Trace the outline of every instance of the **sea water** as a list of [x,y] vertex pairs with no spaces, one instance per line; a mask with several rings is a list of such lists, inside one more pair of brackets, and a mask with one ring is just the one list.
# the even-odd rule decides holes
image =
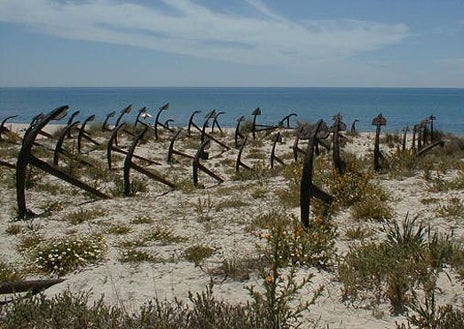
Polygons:
[[262,113],[257,119],[257,124],[274,125],[291,112],[298,116],[291,121],[314,122],[322,118],[330,125],[335,114],[341,113],[349,129],[354,119],[359,120],[357,127],[360,131],[375,131],[371,120],[381,112],[387,119],[387,125],[384,129],[393,132],[401,131],[406,126],[411,127],[433,114],[436,118],[434,124],[437,129],[455,134],[464,135],[464,89],[456,88],[286,88],[205,87],[201,88],[183,88],[162,87],[158,88],[0,88],[0,120],[12,115],[19,115],[8,122],[28,123],[36,114],[48,112],[61,105],[70,106],[69,114],[80,110],[78,120],[82,121],[93,113],[97,117],[96,121],[102,122],[108,113],[114,111],[118,113],[131,103],[133,111],[124,117],[127,122],[132,123],[141,107],[147,107],[148,112],[154,116],[160,107],[169,102],[169,110],[161,112],[161,121],[174,120],[170,125],[185,126],[192,112],[197,110],[202,111],[194,117],[198,126],[203,123],[205,115],[214,109],[219,112],[226,112],[217,119],[222,127],[234,127],[238,118],[242,115],[251,120],[251,114],[255,108],[259,107]]

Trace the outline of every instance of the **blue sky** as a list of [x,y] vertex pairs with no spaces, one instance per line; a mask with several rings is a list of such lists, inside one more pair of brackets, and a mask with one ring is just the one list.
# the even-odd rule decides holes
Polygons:
[[464,0],[433,1],[429,0],[200,0],[107,0],[85,1],[61,0],[0,0],[0,86],[342,86],[385,87],[464,87]]

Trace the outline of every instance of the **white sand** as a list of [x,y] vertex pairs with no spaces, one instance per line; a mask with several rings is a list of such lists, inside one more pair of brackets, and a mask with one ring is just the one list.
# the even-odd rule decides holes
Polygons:
[[[200,173],[200,183],[205,185],[207,189],[197,189],[190,193],[174,191],[133,171],[131,176],[146,180],[150,190],[128,198],[123,197],[89,202],[82,193],[52,195],[34,188],[27,191],[27,206],[38,212],[46,205],[60,201],[66,206],[62,211],[53,212],[51,216],[20,224],[26,227],[33,226],[46,237],[64,236],[71,233],[92,233],[103,232],[112,224],[124,224],[130,226],[131,232],[124,235],[106,235],[108,251],[105,261],[66,275],[66,281],[47,290],[47,296],[68,289],[75,291],[92,291],[95,299],[103,295],[107,303],[123,305],[126,309],[133,310],[151,298],[186,299],[189,292],[199,292],[205,289],[212,276],[207,271],[219,268],[224,260],[255,254],[256,236],[245,231],[245,227],[258,215],[267,212],[280,202],[272,191],[286,187],[287,182],[279,175],[263,183],[269,191],[264,198],[254,199],[251,195],[259,186],[250,187],[251,181],[238,182],[230,180],[234,170],[233,165],[238,152],[234,149],[223,153],[214,142],[210,150],[211,160],[202,162],[226,180],[218,186],[215,181],[204,174]],[[311,290],[322,284],[326,286],[323,295],[311,309],[311,313],[307,317],[314,320],[320,318],[321,325],[328,324],[330,328],[395,328],[395,322],[405,321],[402,316],[390,316],[388,304],[383,304],[376,310],[363,308],[360,304],[353,305],[341,302],[341,284],[335,280],[335,274],[322,271],[309,270],[314,273],[313,286],[304,291],[301,298],[309,298]],[[424,178],[419,174],[414,177],[398,180],[378,178],[378,182],[391,192],[393,197],[392,205],[398,219],[417,215],[434,228],[443,232],[453,232],[457,236],[463,237],[464,224],[462,220],[437,217],[434,211],[435,205],[420,203],[423,198],[436,198],[444,201],[454,196],[464,201],[464,190],[436,193],[428,192]],[[171,260],[161,263],[147,263],[129,264],[119,262],[119,243],[136,237],[153,227],[160,227],[171,230],[178,235],[188,237],[188,241],[175,244],[153,244],[145,249]],[[10,262],[24,262],[16,247],[22,235],[8,235],[5,230],[10,226],[16,204],[15,189],[1,185],[0,239],[1,259]],[[149,166],[172,180],[191,179],[192,170],[190,160],[174,156],[180,162],[170,165],[165,163],[168,141],[159,142],[151,141],[139,147],[136,153],[162,162],[162,166]],[[259,278],[253,274],[250,279],[243,282],[217,276],[213,277],[216,283],[214,290],[216,296],[232,302],[241,302],[249,299],[249,294],[244,287],[259,284]],[[341,211],[333,219],[338,227],[339,237],[336,244],[340,254],[346,251],[351,242],[346,239],[344,233],[347,228],[355,226],[370,227],[378,232],[374,239],[382,234],[381,224],[370,222],[360,223],[353,220],[349,211]],[[463,304],[462,285],[444,277],[440,279],[439,303]],[[198,244],[214,247],[217,252],[200,267],[183,259],[182,254],[187,247]],[[372,152],[374,133],[367,133],[350,141],[343,149],[359,156]],[[66,215],[82,209],[91,209],[104,208],[107,214],[79,225],[73,225],[65,221]],[[277,154],[287,163],[293,161],[289,156],[293,139],[287,136],[277,148]],[[248,204],[237,208],[216,209],[223,201],[232,199],[242,200]],[[261,148],[267,167],[272,143],[269,139],[265,139]],[[154,224],[130,224],[138,216],[148,216],[154,220]],[[53,176],[45,174],[43,180],[69,187]],[[248,145],[242,159],[250,165],[255,161],[246,155],[253,147]],[[227,136],[217,137],[232,146],[233,137],[230,132]],[[104,152],[94,151],[91,155],[105,162]],[[122,162],[118,161],[115,170],[122,178]],[[199,203],[203,204],[204,213],[200,214],[198,210]],[[193,154],[194,149],[184,149],[186,153]],[[299,208],[293,208],[292,212],[298,216]],[[4,174],[8,174],[9,169],[1,168]],[[86,150],[90,148],[90,143],[85,143]],[[13,126],[17,131],[21,126]],[[390,151],[382,146],[384,152]]]

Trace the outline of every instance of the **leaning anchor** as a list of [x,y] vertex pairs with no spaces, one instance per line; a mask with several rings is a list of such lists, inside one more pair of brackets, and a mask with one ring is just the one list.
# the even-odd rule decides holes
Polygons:
[[18,219],[23,219],[35,215],[26,208],[25,190],[26,172],[28,163],[69,183],[93,194],[98,197],[107,199],[111,198],[105,194],[82,182],[70,175],[56,168],[41,160],[32,154],[32,147],[37,136],[44,127],[52,120],[60,120],[65,116],[69,107],[67,106],[62,106],[52,111],[48,114],[44,116],[33,125],[28,128],[23,140],[21,148],[19,152],[16,168],[16,183],[17,197]]
[[321,200],[327,204],[331,204],[334,198],[330,195],[312,183],[313,173],[313,162],[315,154],[315,146],[319,143],[319,139],[324,139],[328,137],[329,133],[327,126],[323,120],[319,120],[314,127],[310,137],[307,149],[303,166],[303,169],[300,186],[300,215],[303,226],[307,229],[310,225],[309,217],[310,213],[310,201],[311,197],[315,197]]

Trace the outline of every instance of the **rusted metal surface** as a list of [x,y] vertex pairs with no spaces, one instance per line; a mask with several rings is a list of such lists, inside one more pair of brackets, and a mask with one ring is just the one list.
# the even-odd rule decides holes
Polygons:
[[324,139],[328,137],[329,133],[329,129],[323,120],[319,120],[313,128],[309,141],[304,161],[302,175],[300,185],[300,218],[303,226],[307,229],[310,225],[310,206],[311,198],[315,197],[327,204],[331,204],[334,198],[330,195],[315,185],[313,183],[313,164],[315,156],[315,148],[320,139]]
[[48,288],[56,284],[62,283],[66,279],[45,279],[41,280],[30,280],[20,281],[4,282],[0,284],[0,294],[11,294],[31,291],[34,295],[35,294]]
[[113,130],[109,128],[109,119],[113,117],[115,117],[114,116],[116,112],[114,111],[106,115],[106,117],[102,125],[102,131],[111,131]]
[[438,146],[444,147],[445,142],[441,140],[436,142],[435,142],[427,146],[422,148],[421,150],[416,153],[416,156],[419,157],[423,155],[434,148]]
[[353,135],[354,134],[357,132],[356,129],[356,123],[360,121],[357,119],[355,119],[352,123],[350,131]]
[[126,154],[124,162],[124,192],[125,196],[130,196],[131,194],[130,173],[130,169],[133,169],[144,175],[148,177],[164,184],[172,188],[175,188],[175,184],[167,180],[159,175],[152,172],[134,163],[131,159],[135,156],[134,152],[136,147],[139,142],[143,138],[145,134],[148,130],[148,127],[145,127],[134,139]]
[[278,132],[278,133],[274,135],[273,142],[270,159],[270,164],[271,168],[274,168],[274,163],[276,162],[284,166],[285,166],[285,163],[277,156],[275,152],[277,143],[281,143],[282,141],[282,137],[280,132]]
[[[76,111],[72,113],[72,114],[69,118],[67,124],[67,126],[69,126],[73,123],[75,118],[80,114],[80,111]],[[71,130],[68,130],[66,137],[67,138],[72,138],[71,134]]]
[[27,292],[33,295],[37,294],[44,290],[45,290],[54,285],[61,283],[65,281],[65,279],[43,279],[41,280],[28,280],[20,281],[4,282],[0,284],[0,295],[16,294],[15,296],[8,300],[4,300],[0,301],[0,305],[5,305],[16,300],[16,299],[21,297],[16,295],[19,293],[23,293]]
[[292,128],[290,124],[290,118],[295,117],[297,117],[297,114],[295,113],[291,113],[285,116],[279,121],[277,125],[280,127],[285,127],[283,128],[291,129]]
[[118,127],[120,124],[123,117],[124,116],[132,111],[132,103],[125,108],[121,110],[119,115],[115,123],[115,127]]
[[143,118],[146,117],[148,112],[147,113],[147,108],[144,106],[139,110],[134,123],[134,126],[136,126],[140,123],[141,124],[146,124],[139,118]]
[[214,110],[210,112],[205,116],[205,120],[202,127],[201,131],[200,140],[202,144],[205,140],[213,141],[221,146],[226,150],[230,150],[230,147],[213,136],[209,134],[206,132],[206,128],[209,127],[209,121],[215,118],[216,114],[215,110]]
[[[122,149],[115,145],[115,141],[117,138],[117,136],[120,131],[124,131],[124,128],[126,125],[125,121],[118,126],[114,129],[108,141],[106,150],[107,152],[107,157],[108,169],[112,170],[112,151],[122,154],[127,155],[128,151]],[[133,154],[132,157],[145,161],[151,164],[160,165],[160,163],[156,161],[149,159]],[[144,130],[149,128],[145,127]]]
[[55,146],[53,160],[53,164],[54,166],[58,166],[59,159],[59,155],[61,154],[65,154],[65,152],[63,148],[62,147],[65,138],[70,135],[72,129],[78,128],[77,127],[80,122],[78,121],[72,122],[72,120],[70,120],[67,125],[61,130],[60,135],[57,142]]
[[215,114],[213,118],[213,122],[211,126],[211,130],[212,134],[214,132],[214,128],[217,127],[221,133],[223,132],[221,126],[219,124],[218,118],[221,114],[225,114],[226,113],[222,111],[215,113]]
[[9,131],[9,130],[6,126],[5,128],[5,123],[9,120],[17,117],[18,115],[7,116],[4,120],[3,119],[0,125],[0,140],[3,140],[3,136],[1,135],[8,133]]
[[163,125],[160,121],[160,116],[163,111],[168,110],[169,110],[169,103],[166,103],[166,104],[160,107],[155,117],[155,122],[153,127],[154,129],[154,135],[156,140],[160,139],[159,138],[158,131],[158,127],[161,127],[173,132],[173,130],[164,124]]
[[380,151],[380,137],[381,127],[386,125],[387,123],[387,119],[380,113],[379,115],[372,120],[372,125],[375,125],[376,127],[375,143],[374,148],[374,170],[377,172],[381,170],[380,160],[382,156],[381,152]]
[[177,139],[185,137],[186,133],[182,128],[178,130],[171,136],[170,144],[168,149],[167,162],[170,163],[173,161],[173,155],[177,155],[188,158],[192,159],[195,157],[193,156],[177,150],[174,148],[174,144]]
[[200,163],[200,159],[204,159],[206,157],[207,159],[207,155],[208,153],[204,150],[208,148],[211,141],[209,139],[205,139],[200,146],[196,153],[194,158],[192,162],[193,176],[193,180],[194,186],[199,187],[198,180],[198,173],[200,169],[202,171],[220,183],[224,182],[224,180],[219,176],[209,169],[204,166],[204,165]]
[[334,123],[331,128],[333,139],[332,137],[333,149],[333,161],[339,175],[344,175],[346,168],[346,163],[341,159],[340,152],[340,132],[346,130],[346,124],[342,121],[343,119],[342,115],[339,113],[333,117]]
[[243,142],[245,137],[241,132],[241,126],[240,128],[241,122],[242,122],[246,119],[244,118],[246,117],[242,116],[237,119],[236,129],[235,130],[234,137],[235,147],[238,148],[240,147]]
[[248,165],[244,164],[241,160],[242,153],[246,144],[247,140],[247,138],[246,136],[243,140],[238,153],[235,164],[235,171],[238,173],[240,171],[240,167],[242,167],[248,170],[253,170]]
[[277,128],[277,126],[275,126],[259,124],[256,123],[257,119],[257,116],[260,116],[261,114],[262,113],[260,108],[258,106],[252,113],[253,118],[252,125],[252,133],[253,139],[256,139],[256,133],[262,131],[264,131],[273,130]]
[[37,136],[44,127],[52,120],[61,120],[66,114],[69,106],[61,106],[52,111],[38,120],[28,128],[23,138],[23,142],[19,152],[16,167],[16,180],[17,202],[18,219],[24,219],[31,216],[34,216],[34,213],[28,210],[26,206],[25,190],[26,170],[28,165],[32,165],[69,183],[87,191],[100,198],[109,198],[107,195],[80,181],[68,174],[52,166],[36,157],[32,153],[32,147]]
[[403,132],[402,147],[402,151],[405,151],[406,149],[407,134],[409,130],[409,128],[407,125],[404,129],[403,127]]
[[195,115],[202,112],[199,110],[195,110],[197,111],[193,111],[189,119],[188,125],[188,129],[187,131],[189,137],[191,134],[191,128],[193,127],[198,130],[197,131],[201,132],[202,130],[199,126],[195,124],[193,120]]
[[96,141],[95,141],[85,129],[88,122],[91,122],[95,120],[95,115],[91,115],[85,119],[81,126],[79,130],[77,141],[77,149],[79,154],[82,153],[82,139],[85,139],[89,141],[95,145],[98,146],[101,144]]

